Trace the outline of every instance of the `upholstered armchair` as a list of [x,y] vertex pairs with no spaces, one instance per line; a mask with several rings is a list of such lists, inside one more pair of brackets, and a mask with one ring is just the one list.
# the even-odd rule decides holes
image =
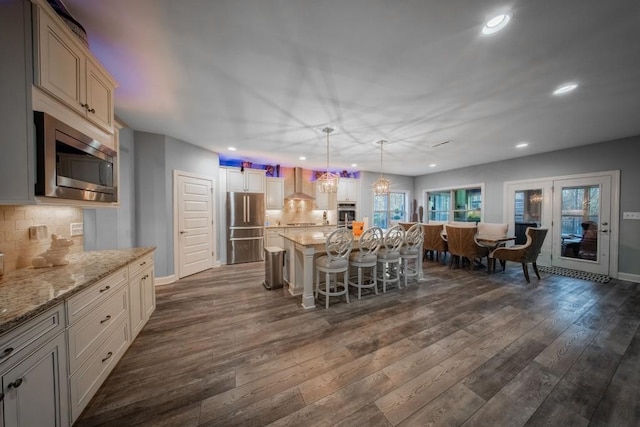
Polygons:
[[454,262],[454,258],[458,258],[462,259],[467,258],[469,261],[469,270],[473,269],[474,260],[489,256],[489,248],[477,244],[474,237],[477,233],[477,226],[469,227],[461,227],[446,225],[446,231],[448,251],[451,255],[451,258],[449,266],[451,268]]
[[509,247],[498,248],[492,251],[489,257],[490,261],[489,268],[495,269],[495,259],[500,260],[504,272],[506,261],[518,262],[522,264],[523,272],[527,282],[530,283],[528,268],[527,264],[531,263],[538,280],[540,277],[536,262],[541,250],[542,245],[546,236],[548,229],[544,228],[536,228],[528,227],[525,232],[527,239],[525,244],[521,245],[516,245]]
[[435,253],[435,259],[439,262],[439,256],[442,251],[444,258],[448,249],[447,248],[447,242],[442,237],[442,232],[444,228],[443,224],[429,224],[422,224],[424,238],[423,247],[425,254],[430,253],[432,257]]
[[495,238],[500,238],[507,237],[508,227],[508,223],[489,223],[481,222],[477,224],[478,230],[478,234],[479,236]]

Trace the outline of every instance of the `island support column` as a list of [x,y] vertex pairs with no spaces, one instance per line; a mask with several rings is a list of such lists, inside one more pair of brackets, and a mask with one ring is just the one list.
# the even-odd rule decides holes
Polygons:
[[296,244],[296,249],[303,253],[303,267],[302,271],[303,275],[303,283],[302,304],[303,308],[308,309],[315,308],[314,287],[314,259],[315,249],[311,246],[302,246]]

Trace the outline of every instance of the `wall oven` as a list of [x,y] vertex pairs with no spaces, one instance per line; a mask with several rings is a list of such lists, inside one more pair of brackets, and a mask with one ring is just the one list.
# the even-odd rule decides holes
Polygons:
[[352,228],[352,223],[356,218],[356,203],[352,202],[339,202],[337,205],[337,223],[338,227],[343,227]]
[[37,177],[35,189],[36,196],[103,202],[117,202],[117,155],[116,151],[83,134],[64,123],[45,113],[36,111],[34,117],[36,132],[36,139]]

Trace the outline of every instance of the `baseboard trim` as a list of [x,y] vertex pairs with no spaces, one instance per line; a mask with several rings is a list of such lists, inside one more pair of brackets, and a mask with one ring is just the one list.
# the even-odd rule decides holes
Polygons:
[[176,275],[172,273],[172,275],[161,277],[156,277],[155,280],[155,286],[160,286],[170,284],[176,281],[177,279]]
[[618,272],[617,278],[621,280],[629,281],[637,283],[640,283],[640,275],[636,274],[632,274],[628,273]]

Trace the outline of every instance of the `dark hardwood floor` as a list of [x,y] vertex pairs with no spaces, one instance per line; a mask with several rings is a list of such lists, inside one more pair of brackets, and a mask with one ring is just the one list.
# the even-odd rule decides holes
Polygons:
[[487,275],[485,271],[451,270],[432,261],[425,261],[425,280],[406,289],[392,289],[377,296],[367,292],[360,301],[352,290],[351,305],[336,297],[329,309],[302,310],[299,297],[292,297],[281,290],[267,291],[260,285],[264,277],[263,263],[224,266],[157,288],[157,310],[78,421],[76,425],[225,426],[291,425],[374,426],[458,425],[475,426],[640,426],[640,284],[619,281],[601,284],[544,273],[526,285],[520,265],[510,264],[506,272]]

